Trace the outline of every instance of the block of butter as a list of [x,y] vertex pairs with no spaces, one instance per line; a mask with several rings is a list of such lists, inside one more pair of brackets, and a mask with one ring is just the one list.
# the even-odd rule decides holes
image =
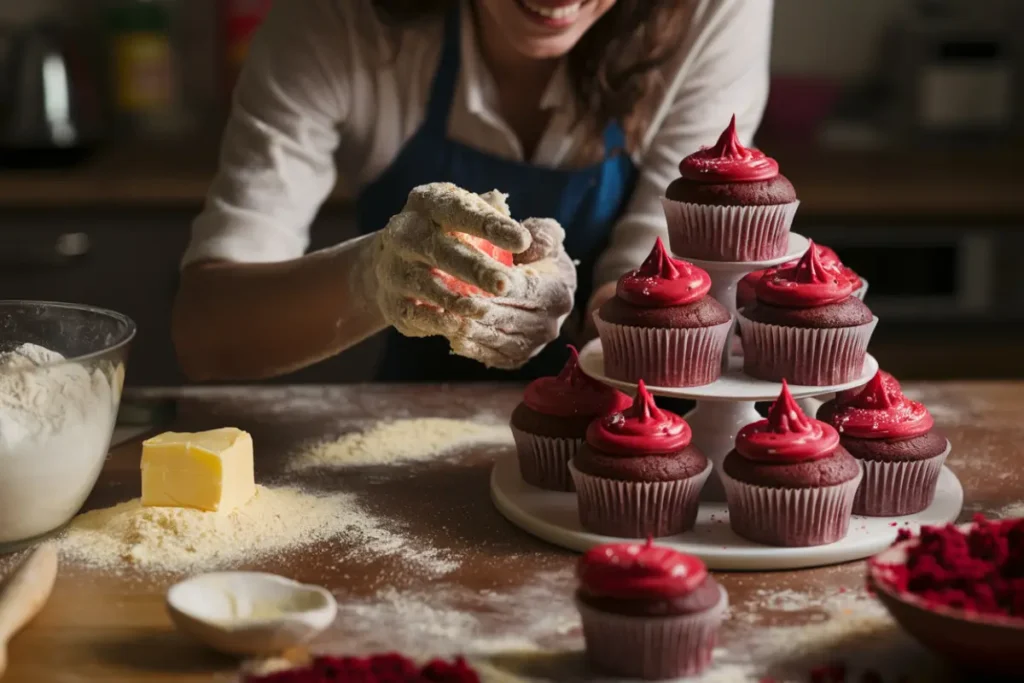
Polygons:
[[195,508],[200,510],[228,512],[246,503],[255,493],[253,454],[253,443],[250,433],[230,427],[195,433],[163,433],[144,441],[141,463],[142,481],[142,504],[146,506]]

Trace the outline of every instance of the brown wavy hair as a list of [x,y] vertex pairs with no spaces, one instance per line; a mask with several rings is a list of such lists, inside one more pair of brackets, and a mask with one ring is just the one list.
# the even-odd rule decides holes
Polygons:
[[[640,146],[665,87],[659,68],[672,57],[677,47],[684,39],[692,14],[693,0],[619,0],[587,31],[567,56],[567,65],[576,100],[596,143],[605,125],[611,121],[618,121],[625,131],[628,151],[635,152]],[[378,16],[392,26],[401,27],[447,10],[460,0],[372,0]]]

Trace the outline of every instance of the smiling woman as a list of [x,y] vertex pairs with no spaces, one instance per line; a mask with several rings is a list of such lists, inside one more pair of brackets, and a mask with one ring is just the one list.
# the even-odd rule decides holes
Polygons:
[[[378,381],[520,380],[555,374],[565,363],[565,344],[588,335],[584,322],[613,293],[616,279],[642,262],[657,237],[667,238],[660,197],[677,174],[679,160],[715,139],[734,114],[739,140],[749,145],[767,96],[772,0],[307,0],[276,3],[256,37],[236,90],[218,174],[186,254],[174,322],[175,343],[185,372],[196,379],[249,379],[281,374],[344,351],[372,334],[388,329]],[[338,177],[355,202],[360,237],[308,255],[310,223]]]

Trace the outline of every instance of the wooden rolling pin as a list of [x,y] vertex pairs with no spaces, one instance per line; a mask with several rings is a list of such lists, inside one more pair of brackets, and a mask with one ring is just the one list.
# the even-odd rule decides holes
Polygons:
[[5,674],[7,662],[7,645],[10,639],[40,611],[50,596],[55,582],[58,564],[58,556],[55,546],[51,543],[45,543],[34,550],[24,562],[12,572],[0,589],[0,678]]

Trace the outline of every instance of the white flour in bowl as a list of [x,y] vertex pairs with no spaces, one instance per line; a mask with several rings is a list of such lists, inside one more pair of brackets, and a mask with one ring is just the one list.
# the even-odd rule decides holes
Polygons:
[[48,532],[62,525],[78,511],[94,485],[105,458],[116,414],[110,382],[101,370],[90,371],[76,363],[61,363],[52,367],[39,367],[65,360],[61,354],[33,344],[23,344],[12,351],[0,353],[0,543],[22,540]]

